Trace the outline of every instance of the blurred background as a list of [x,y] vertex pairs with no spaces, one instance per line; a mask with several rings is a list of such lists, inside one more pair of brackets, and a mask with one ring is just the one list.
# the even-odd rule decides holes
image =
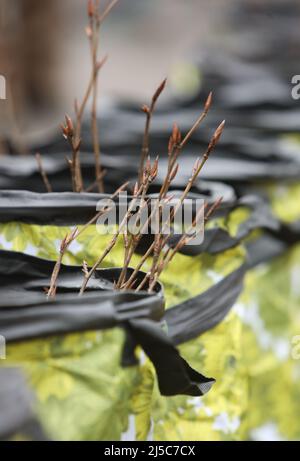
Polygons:
[[[159,81],[167,75],[170,79],[170,87],[180,90],[183,85],[191,92],[199,83],[199,76],[183,66],[196,53],[198,58],[210,48],[221,49],[231,40],[231,45],[242,46],[236,35],[236,29],[240,24],[234,22],[234,15],[239,7],[259,9],[263,5],[270,5],[269,17],[275,14],[274,5],[282,5],[285,10],[289,1],[267,0],[121,0],[103,26],[101,42],[102,55],[108,54],[109,60],[101,74],[101,91],[99,97],[112,96],[146,101]],[[2,134],[17,124],[20,131],[28,135],[44,126],[56,125],[65,113],[71,111],[74,98],[82,96],[90,70],[90,59],[88,45],[84,32],[87,22],[85,0],[1,0],[0,59],[0,74],[6,76],[8,100],[0,104],[1,128]],[[263,43],[256,43],[258,53]],[[283,32],[279,27],[277,31],[279,35]],[[103,8],[107,2],[102,0]]]
[[[99,98],[104,103],[106,97],[118,97],[146,102],[159,82],[168,75],[170,92],[196,93],[201,81],[198,69],[193,68],[187,63],[199,62],[206,55],[221,55],[224,50],[250,57],[263,60],[265,46],[283,60],[294,49],[296,41],[291,43],[288,51],[286,37],[299,36],[299,0],[292,0],[120,0],[119,4],[110,15],[103,26],[101,42],[102,55],[108,54],[109,59],[101,74]],[[12,130],[16,136],[17,131],[28,137],[43,128],[53,129],[66,113],[71,112],[74,98],[81,97],[86,86],[90,70],[90,58],[88,44],[85,34],[86,19],[86,0],[1,0],[0,59],[0,74],[6,76],[8,100],[0,103],[1,128],[0,137]],[[296,68],[288,70],[284,77],[289,90],[291,77],[299,72]],[[288,25],[283,21],[287,14],[289,21]],[[102,0],[103,9],[108,1]],[[212,90],[215,83],[212,79]]]

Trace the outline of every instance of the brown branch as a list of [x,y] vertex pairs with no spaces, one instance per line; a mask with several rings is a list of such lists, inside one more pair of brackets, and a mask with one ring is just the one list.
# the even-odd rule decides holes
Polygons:
[[165,180],[162,186],[160,193],[160,197],[163,197],[166,193],[168,189],[167,185],[167,181],[170,173],[174,167],[180,154],[194,133],[198,128],[207,116],[212,104],[212,92],[210,92],[204,106],[204,109],[202,113],[198,118],[192,127],[188,132],[185,137],[181,141],[181,134],[176,124],[174,126],[172,135],[170,140],[169,147],[169,151],[168,172]]
[[37,163],[38,165],[39,171],[43,180],[45,187],[48,193],[50,193],[53,191],[46,172],[43,166],[42,158],[40,153],[37,153],[36,156]]
[[56,295],[57,289],[57,283],[63,260],[64,256],[70,245],[73,241],[78,235],[78,228],[75,228],[73,232],[71,234],[67,234],[61,243],[60,247],[60,251],[58,260],[55,265],[54,268],[51,278],[50,285],[47,295],[48,298],[54,299]]
[[192,230],[196,227],[202,215],[204,206],[201,208],[197,214],[191,226],[188,230],[181,238],[177,244],[174,249],[169,249],[162,259],[161,264],[157,264],[154,271],[155,275],[150,282],[149,288],[149,292],[153,291],[161,274],[167,267],[172,261],[176,255],[184,246],[188,244],[198,235],[201,230],[203,230],[208,221],[213,214],[219,207],[223,199],[221,198],[214,203],[208,211],[204,218],[203,225],[200,230],[196,230],[191,236],[190,234]]
[[100,12],[100,0],[90,1],[88,3],[88,13],[90,24],[87,30],[87,33],[90,43],[92,66],[92,73],[94,77],[92,80],[92,98],[91,121],[91,130],[94,149],[95,165],[95,175],[98,186],[99,193],[104,193],[104,186],[103,177],[101,174],[102,169],[101,164],[101,153],[98,122],[97,111],[98,87],[98,82],[99,70],[103,65],[107,58],[100,62],[98,62],[98,54],[99,44],[100,28],[102,24],[115,5],[118,3],[118,0],[113,0],[107,7],[101,15]]
[[143,105],[142,110],[146,115],[146,120],[144,132],[142,149],[141,154],[141,158],[139,172],[139,184],[141,184],[143,172],[144,170],[145,162],[149,155],[149,144],[150,130],[152,118],[155,108],[157,102],[161,94],[165,88],[167,82],[166,78],[159,86],[153,95],[150,107]]
[[98,186],[99,192],[104,192],[103,178],[100,157],[100,145],[97,121],[97,96],[98,78],[99,72],[107,59],[107,57],[98,62],[98,47],[100,26],[118,0],[114,0],[105,10],[101,17],[99,10],[99,0],[89,0],[87,6],[90,25],[86,29],[86,33],[90,42],[92,59],[92,70],[90,79],[82,101],[80,105],[75,100],[75,109],[76,121],[72,136],[65,136],[68,140],[72,150],[72,161],[69,162],[72,178],[73,190],[76,192],[82,192],[84,188],[83,183],[80,158],[81,135],[82,127],[82,120],[88,101],[92,94],[92,111],[91,115],[92,123],[92,136],[94,148],[95,164],[95,173],[96,181]]
[[82,175],[79,156],[81,143],[81,139],[78,139],[74,129],[73,123],[70,117],[66,114],[65,119],[66,125],[61,126],[64,138],[68,141],[72,151],[72,161],[68,160],[70,167],[72,176],[73,190],[75,192],[83,192],[83,184]]
[[[91,225],[97,221],[104,213],[106,213],[112,209],[104,207],[86,224],[80,229],[76,237],[77,238]],[[113,200],[122,192],[126,189],[129,183],[130,182],[126,182],[119,188],[118,188],[116,192],[109,197],[109,200]]]
[[[98,127],[97,112],[98,86],[98,80],[99,70],[98,57],[99,39],[100,31],[99,10],[99,6],[98,1],[95,5],[95,10],[94,14],[90,18],[90,27],[91,33],[90,38],[90,42],[92,65],[93,72],[95,76],[93,81],[92,96],[91,123],[91,127],[93,144],[94,148],[95,166],[95,174],[96,178],[101,178],[97,180],[98,188],[99,192],[102,193],[104,192],[104,186],[103,177],[101,177],[101,164],[100,155],[101,157],[100,148],[99,131]],[[103,63],[101,63],[102,68]]]

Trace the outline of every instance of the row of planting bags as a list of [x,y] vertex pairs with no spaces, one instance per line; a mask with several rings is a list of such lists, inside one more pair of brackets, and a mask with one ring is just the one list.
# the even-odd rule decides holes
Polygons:
[[[88,294],[78,299],[82,260],[92,264],[108,242],[109,237],[97,234],[94,225],[85,231],[67,253],[60,277],[60,291],[55,301],[46,301],[42,288],[47,287],[61,241],[71,226],[85,224],[94,214],[99,195],[64,192],[70,189],[64,145],[59,138],[33,148],[42,152],[47,173],[56,193],[45,194],[34,158],[0,158],[0,281],[0,334],[6,341],[6,360],[0,361],[0,439],[99,440],[281,440],[300,439],[300,362],[294,349],[300,333],[300,167],[298,135],[300,112],[290,96],[283,70],[294,61],[280,62],[273,49],[274,22],[267,26],[262,11],[247,10],[246,2],[243,10],[236,10],[237,22],[245,34],[244,18],[257,24],[256,37],[259,41],[260,23],[264,24],[264,48],[255,62],[251,48],[243,50],[244,59],[227,43],[228,54],[213,52],[209,60],[187,64],[189,72],[199,73],[203,83],[195,98],[173,99],[161,106],[153,122],[150,151],[163,157],[172,125],[175,120],[183,132],[191,126],[209,89],[215,87],[214,108],[208,120],[196,134],[182,156],[176,188],[182,189],[188,178],[197,154],[202,152],[212,131],[223,118],[228,121],[223,140],[203,171],[202,178],[193,189],[193,197],[203,197],[211,204],[222,195],[223,204],[209,224],[202,245],[185,247],[162,276],[161,284],[155,294],[114,292],[111,282],[123,263],[122,245],[117,245],[97,275]],[[112,191],[126,180],[135,177],[144,117],[128,104],[110,106],[103,115],[100,125],[107,189]],[[84,139],[82,159],[86,184],[93,181],[93,157],[88,135]],[[286,39],[286,54],[295,49],[291,27]],[[295,13],[291,4],[290,16],[280,17],[283,31]]]

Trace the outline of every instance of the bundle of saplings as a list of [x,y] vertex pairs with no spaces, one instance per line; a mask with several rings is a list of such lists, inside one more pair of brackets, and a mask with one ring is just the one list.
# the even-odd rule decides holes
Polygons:
[[[102,13],[95,1],[88,4],[89,24],[87,30],[93,56],[91,76],[83,101],[75,103],[75,117],[66,116],[61,137],[27,149],[36,154],[20,158],[7,155],[0,158],[0,275],[1,281],[0,332],[7,340],[7,365],[21,367],[36,395],[35,413],[50,439],[75,440],[232,440],[249,438],[262,420],[263,407],[270,401],[277,419],[281,404],[272,380],[281,369],[273,355],[261,349],[253,332],[252,313],[263,331],[260,297],[265,296],[263,278],[258,278],[262,267],[270,269],[298,239],[297,229],[284,225],[280,215],[271,211],[270,201],[257,192],[256,183],[284,177],[296,179],[300,172],[300,163],[293,155],[284,161],[278,149],[273,156],[268,150],[272,142],[272,131],[261,137],[262,127],[246,116],[233,115],[228,104],[219,110],[218,90],[212,112],[212,94],[204,88],[194,101],[172,101],[158,107],[157,102],[166,85],[164,80],[148,105],[142,107],[142,114],[127,104],[112,106],[103,117],[98,117],[96,107],[97,77],[105,61],[98,59],[98,37],[101,26],[115,1]],[[191,220],[188,226],[178,226],[176,216],[190,210]],[[265,383],[270,387],[262,406],[255,396]],[[284,405],[288,412],[294,403],[293,395]],[[91,115],[85,116],[89,97],[92,105]],[[293,240],[282,237],[286,229],[293,234]],[[225,128],[224,114],[230,118],[228,132]],[[201,116],[198,107],[202,99],[206,100]],[[240,298],[246,273],[248,286]],[[246,180],[247,188],[240,187]]]

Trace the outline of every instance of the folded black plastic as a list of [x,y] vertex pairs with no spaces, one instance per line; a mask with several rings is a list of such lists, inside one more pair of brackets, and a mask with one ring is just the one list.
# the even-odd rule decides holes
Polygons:
[[[19,190],[28,190],[38,192],[45,192],[46,190],[34,155],[17,156],[6,155],[0,158],[0,189]],[[58,150],[50,155],[43,155],[43,167],[47,174],[53,190],[57,192],[72,191],[72,183],[69,169],[66,160],[68,153],[62,145],[62,150]],[[121,169],[118,166],[118,160],[103,154],[103,167],[107,170],[106,181],[106,188],[110,192],[124,183],[124,176],[133,176],[136,172],[136,167],[126,166]],[[81,153],[81,164],[83,176],[86,188],[90,187],[95,181],[95,167],[92,153]]]
[[[259,105],[249,113],[248,109],[241,111],[238,102],[232,107],[226,107],[226,95],[230,102],[241,99],[240,95],[247,95],[249,103],[253,104],[254,92],[252,88],[258,85],[258,79],[254,77],[245,81],[244,73],[240,84],[236,77],[229,76],[230,84],[215,87],[214,98],[214,110],[208,117],[203,127],[196,132],[179,160],[180,168],[179,175],[185,177],[190,175],[196,158],[204,153],[214,130],[224,118],[227,122],[226,129],[219,144],[210,160],[202,172],[202,179],[221,180],[235,182],[269,179],[296,178],[300,173],[300,162],[294,145],[287,139],[282,137],[282,133],[295,133],[299,124],[300,112],[294,100],[294,106],[279,110]],[[104,113],[99,123],[103,150],[102,163],[107,172],[105,180],[106,187],[109,192],[129,178],[136,176],[141,147],[141,142],[144,126],[144,119],[139,110],[131,110],[116,106],[111,112]],[[204,100],[207,94],[203,94],[187,107],[181,107],[175,102],[157,112],[152,124],[151,139],[151,152],[160,155],[160,173],[165,174],[167,158],[167,147],[173,121],[177,120],[183,133],[188,131],[199,115],[199,101]],[[27,190],[42,192],[45,188],[34,155],[25,157],[9,156],[0,156],[0,189]],[[43,165],[55,192],[72,190],[69,168],[66,161],[67,147],[62,137],[58,136],[44,146],[36,145],[32,151],[43,151]],[[84,123],[83,128],[81,163],[86,188],[95,181],[93,148],[89,131],[89,123]],[[271,88],[270,79],[275,80],[270,69],[261,76],[262,95],[266,95],[266,88]],[[290,102],[290,88],[280,81],[281,94],[284,93],[283,99]],[[275,82],[274,94],[278,95],[279,91]],[[217,59],[215,65],[216,71],[220,72]],[[248,72],[249,65],[243,72]]]
[[[61,225],[76,225],[85,224],[96,215],[98,203],[103,200],[109,199],[110,194],[76,193],[71,192],[49,193],[37,193],[23,190],[19,191],[2,190],[0,193],[0,222],[20,221],[32,224]],[[231,187],[221,183],[202,181],[194,186],[193,193],[189,196],[192,198],[202,199],[211,204],[221,197],[223,197],[223,205],[231,205],[235,200],[235,195]],[[154,198],[157,196],[156,187],[153,186],[153,193],[148,196]],[[178,191],[181,185],[179,182],[177,185]],[[124,200],[131,200],[130,195]],[[118,206],[118,200],[115,200],[116,206]],[[172,194],[176,193],[175,189]]]
[[15,438],[25,440],[46,441],[46,437],[41,427],[34,414],[33,409],[34,398],[31,391],[28,388],[25,378],[19,369],[11,368],[0,368],[0,441],[9,440]]
[[168,334],[176,345],[181,344],[195,338],[206,331],[210,330],[223,320],[234,304],[243,290],[243,282],[247,267],[243,265],[202,294],[194,298],[187,300],[179,305],[167,310],[164,317],[168,326]]
[[288,250],[290,243],[289,244],[277,238],[270,235],[263,235],[246,243],[246,247],[248,255],[247,262],[247,268],[252,268],[257,266],[262,263],[266,263],[277,257],[281,256]]
[[[99,200],[107,199],[109,195],[97,194],[55,193],[41,194],[25,191],[0,191],[0,222],[18,221],[35,224],[62,225],[74,225],[84,224],[95,216]],[[299,238],[300,232],[299,226],[293,225],[289,226],[281,224],[274,216],[264,199],[254,196],[245,196],[237,200],[224,185],[224,191],[227,195],[227,199],[220,209],[220,215],[226,216],[239,207],[247,207],[250,211],[250,217],[241,223],[235,236],[231,236],[224,228],[216,227],[205,231],[203,244],[199,245],[190,245],[179,250],[184,254],[192,256],[205,252],[216,254],[236,246],[256,229],[263,229],[273,234],[286,239],[290,236],[292,243]],[[202,182],[203,196],[194,193],[192,198],[204,198],[204,192],[210,202],[222,197],[222,184]],[[176,245],[180,236],[175,236],[170,239],[170,245]],[[143,251],[143,241],[138,250]],[[146,247],[148,241],[144,238]]]
[[[82,297],[75,296],[74,291],[78,294],[79,281],[73,284],[73,293],[59,294],[55,301],[47,301],[42,291],[42,284],[33,283],[39,279],[43,281],[49,280],[54,263],[19,253],[0,251],[0,333],[10,342],[81,331],[111,328],[118,326],[129,332],[133,346],[123,353],[123,363],[134,363],[133,353],[136,345],[140,345],[152,361],[157,372],[160,389],[164,395],[186,394],[191,395],[201,395],[210,388],[214,380],[205,378],[189,367],[173,346],[173,341],[177,344],[187,341],[212,328],[222,321],[242,291],[245,272],[244,266],[235,271],[205,293],[170,309],[164,314],[164,300],[160,294],[150,295],[143,293],[104,291],[93,286],[93,291]],[[78,278],[80,267],[62,266],[62,278]],[[168,336],[164,332],[159,321],[166,321],[169,331]]]
[[[54,262],[15,252],[5,251],[0,251],[0,297],[1,327],[7,340],[18,340],[39,336],[48,336],[55,333],[64,333],[102,327],[108,328],[115,324],[142,317],[156,321],[163,320],[165,314],[168,319],[177,318],[179,309],[186,315],[187,321],[194,321],[193,329],[198,334],[208,330],[224,318],[242,290],[243,279],[245,274],[245,265],[225,277],[206,292],[188,300],[188,305],[202,314],[199,321],[193,320],[194,311],[187,315],[186,302],[164,311],[164,301],[162,291],[150,296],[145,293],[124,292],[112,291],[110,282],[105,280],[103,284],[100,276],[91,281],[91,290],[82,297],[74,296],[78,292],[81,285],[82,275],[81,268],[77,266],[62,266],[58,285],[61,290],[55,302],[47,301],[43,292],[43,287],[47,286],[54,266]],[[184,318],[182,318],[182,330],[185,331]],[[99,272],[106,277],[107,270]],[[98,302],[102,301],[100,310]]]
[[[182,358],[173,345],[172,340],[163,332],[158,317],[162,316],[164,301],[162,296],[143,293],[121,293],[99,290],[96,294],[89,293],[82,297],[71,295],[59,295],[55,301],[46,301],[44,295],[20,285],[9,284],[9,280],[20,281],[23,273],[25,284],[32,276],[44,278],[46,269],[51,267],[51,263],[33,258],[20,254],[9,254],[9,252],[1,252],[0,257],[1,274],[0,307],[0,331],[7,342],[19,341],[74,332],[104,329],[119,327],[129,329],[136,345],[140,345],[152,361],[157,373],[158,382],[161,393],[168,396],[180,394],[191,395],[202,395],[207,392],[214,383],[214,379],[205,377],[191,368]],[[66,265],[63,269],[64,274],[70,270],[71,274],[76,274],[76,268],[68,268]],[[5,274],[5,267],[8,267],[8,278]],[[128,358],[127,363],[133,362]]]
[[[205,252],[212,254],[216,254],[235,247],[251,235],[252,232],[256,230],[263,230],[271,233],[280,237],[281,225],[277,219],[272,213],[267,203],[262,198],[248,195],[238,200],[230,207],[223,209],[222,212],[225,216],[233,210],[239,207],[245,207],[250,210],[250,214],[248,218],[239,225],[235,236],[231,236],[225,229],[218,227],[205,230],[205,234],[203,243],[196,245],[188,245],[182,248],[181,253],[182,253],[188,256],[195,256]],[[170,240],[169,245],[175,247],[181,236],[173,236]]]

